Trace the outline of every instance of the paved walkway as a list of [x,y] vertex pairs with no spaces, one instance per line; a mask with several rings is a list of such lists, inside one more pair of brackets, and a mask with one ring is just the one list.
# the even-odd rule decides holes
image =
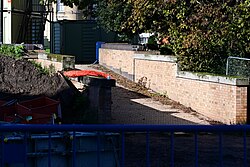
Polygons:
[[[186,113],[181,110],[177,109],[173,109],[172,106],[164,105],[159,102],[152,99],[144,96],[135,92],[133,92],[124,87],[120,85],[116,85],[116,87],[112,88],[112,123],[115,124],[173,124],[177,125],[198,124],[208,125],[210,123],[203,117],[199,116],[188,113]],[[81,69],[91,69],[91,67],[84,65],[76,65],[76,68]]]
[[119,85],[115,86],[117,87],[112,88],[112,102],[113,100],[112,109],[112,123],[117,124],[173,124],[177,125],[192,124],[201,124],[208,125],[209,123],[207,121],[189,113],[186,113],[181,110],[172,108],[172,106],[168,105],[164,105],[159,102],[152,99],[136,93],[129,90]]

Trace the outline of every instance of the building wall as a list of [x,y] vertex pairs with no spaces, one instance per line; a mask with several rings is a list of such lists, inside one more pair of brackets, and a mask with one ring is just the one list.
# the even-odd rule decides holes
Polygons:
[[[33,5],[31,6],[33,11],[31,12],[41,13],[40,10],[41,12],[43,8],[39,3],[41,2],[38,0],[25,0],[27,1],[21,0],[3,0],[3,10],[4,8],[3,17],[3,43],[8,44],[15,43],[19,43],[29,41],[31,41],[31,39],[26,39],[31,37],[27,35],[22,35],[20,36],[21,33],[25,34],[24,32],[28,33],[28,29],[31,29],[31,27],[28,28],[28,21],[31,19],[27,19],[28,16],[26,12],[27,12],[29,4]],[[27,29],[25,29],[23,28],[27,28]]]
[[[65,20],[80,20],[84,19],[81,17],[83,16],[81,11],[75,6],[73,6],[73,8],[67,6],[63,6],[63,3],[58,10],[58,5],[55,3],[52,4],[53,12],[53,16],[52,21]],[[50,24],[48,21],[45,26],[45,30],[44,34],[45,38],[47,38],[50,42]],[[48,18],[46,19],[49,19],[49,15]]]
[[54,12],[54,20],[80,20],[82,19],[82,15],[80,10],[75,6],[73,6],[73,8],[67,6],[63,6],[63,3],[62,5],[58,10],[57,8],[57,4],[53,4],[53,8],[55,9]]
[[12,24],[11,19],[12,19],[11,14],[12,16],[11,11],[11,7],[12,7],[10,2],[7,0],[3,0],[3,9],[8,11],[9,12],[4,12],[3,15],[3,43],[6,44],[11,44],[12,40],[11,42],[12,38],[11,40],[11,30],[12,25],[11,22]]
[[249,84],[248,80],[232,78],[228,78],[219,76],[200,76],[194,73],[178,71],[177,64],[174,57],[170,56],[152,55],[137,54],[137,52],[120,50],[105,49],[101,48],[99,51],[99,63],[119,73],[136,82],[142,83],[147,87],[159,93],[167,96],[171,99],[177,101],[186,106],[191,108],[204,115],[216,121],[222,122],[226,124],[246,123],[247,119],[247,88]]
[[20,14],[12,13],[11,18],[11,22],[12,26],[10,27],[12,27],[11,32],[11,43],[17,43],[18,35],[19,35],[22,24],[22,23],[24,16],[25,15]]
[[53,66],[55,69],[55,71],[62,71],[63,70],[63,66],[61,62],[57,62],[41,59],[35,59],[36,62],[41,64],[42,67],[50,68],[48,67]]

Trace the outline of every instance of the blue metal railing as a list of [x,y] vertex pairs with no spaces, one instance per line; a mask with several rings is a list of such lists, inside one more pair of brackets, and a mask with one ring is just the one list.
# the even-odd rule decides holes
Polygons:
[[[72,148],[69,152],[72,159],[70,166],[80,166],[76,163],[82,163],[78,159],[78,141],[77,132],[94,132],[96,135],[96,155],[95,159],[97,167],[103,167],[108,166],[101,161],[105,143],[103,143],[103,137],[105,133],[114,133],[119,134],[118,143],[120,144],[113,151],[119,151],[118,159],[114,166],[122,167],[135,166],[130,160],[136,157],[135,153],[140,151],[144,153],[135,163],[141,163],[137,166],[144,166],[148,167],[155,166],[179,166],[183,158],[187,167],[188,166],[202,166],[199,158],[206,159],[200,155],[206,150],[202,150],[202,146],[211,140],[211,144],[206,148],[212,149],[212,154],[218,155],[218,162],[206,162],[208,163],[212,163],[222,167],[226,164],[234,163],[239,164],[244,167],[248,167],[248,152],[250,148],[247,147],[247,143],[250,131],[250,125],[218,125],[213,126],[201,125],[17,125],[7,124],[0,126],[1,138],[1,166],[3,167],[10,162],[10,158],[5,155],[8,142],[6,142],[6,136],[10,136],[14,132],[22,133],[20,138],[24,145],[25,158],[22,162],[23,166],[31,166],[28,158],[29,150],[28,146],[30,141],[30,135],[40,133],[47,134],[48,143],[47,156],[47,166],[53,166],[53,157],[54,153],[52,148],[54,132],[70,132],[72,143]],[[165,148],[161,148],[166,152],[157,163],[152,155],[156,154],[154,145],[158,140],[165,141],[170,145]],[[128,152],[132,148],[128,148],[130,144],[137,141],[130,142],[126,139],[131,139],[138,134],[145,135],[145,141],[138,141],[138,150],[135,149],[134,153]],[[190,160],[185,160],[186,153],[178,154],[177,148],[185,150],[185,147],[191,147],[187,150],[194,153],[191,161],[195,162],[188,164]],[[236,163],[232,158],[227,158],[227,156],[236,156],[234,155],[229,155],[228,150],[224,149],[226,148],[230,150],[231,147],[240,152]],[[224,142],[226,138],[233,141],[230,145],[226,147]],[[178,135],[179,131],[184,136],[182,142],[178,141],[183,137]],[[145,146],[139,148],[139,143],[145,142]],[[158,147],[165,147],[161,142]],[[187,144],[184,144],[186,140],[191,141]],[[218,150],[217,148],[217,144],[213,141],[218,141]],[[166,139],[161,137],[165,135]],[[228,163],[227,160],[233,161]],[[237,140],[233,140],[233,138],[237,138]],[[140,149],[144,147],[144,151]],[[143,139],[142,137],[137,140]],[[203,140],[205,135],[205,140]]]

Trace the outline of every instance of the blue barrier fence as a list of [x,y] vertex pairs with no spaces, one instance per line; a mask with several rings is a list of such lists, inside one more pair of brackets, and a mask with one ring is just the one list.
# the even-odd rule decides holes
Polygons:
[[250,160],[248,153],[250,150],[250,143],[247,142],[250,137],[250,125],[220,125],[216,126],[198,125],[17,125],[7,124],[0,126],[1,138],[1,166],[50,166],[70,166],[74,167],[83,166],[111,167],[114,166],[121,167],[144,166],[148,167],[161,166],[196,166],[242,166],[247,167]]

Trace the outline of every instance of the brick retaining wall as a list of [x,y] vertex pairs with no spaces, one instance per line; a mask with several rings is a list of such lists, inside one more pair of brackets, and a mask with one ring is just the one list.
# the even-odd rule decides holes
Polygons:
[[62,71],[63,70],[62,63],[61,62],[57,62],[48,60],[40,59],[34,59],[36,62],[41,64],[43,68],[44,67],[50,68],[48,67],[50,66],[52,66],[50,65],[54,66],[56,71]]
[[[74,56],[64,55],[55,55],[53,59],[53,56],[49,56],[50,54],[45,53],[43,52],[39,52],[38,54],[38,58],[36,59],[32,59],[34,60],[42,65],[42,67],[47,67],[48,69],[51,65],[52,66],[54,67],[56,71],[61,71],[68,68],[73,69],[75,68],[75,58]],[[59,61],[58,59],[57,61],[56,57],[60,57]]]
[[143,84],[147,87],[159,93],[166,95],[170,98],[181,103],[214,120],[222,122],[227,124],[246,123],[247,119],[247,88],[249,83],[248,79],[229,78],[218,76],[210,76],[208,75],[200,76],[194,73],[178,71],[177,64],[174,56],[151,55],[139,54],[133,51],[106,49],[101,48],[99,51],[100,61],[99,59],[100,64],[105,66],[114,71],[136,82],[139,82]]
[[132,80],[133,78],[133,56],[135,52],[133,51],[121,50],[105,49],[101,49],[100,54],[103,56],[99,57],[99,62],[102,62],[103,65],[109,68],[115,72],[124,76],[127,78]]

